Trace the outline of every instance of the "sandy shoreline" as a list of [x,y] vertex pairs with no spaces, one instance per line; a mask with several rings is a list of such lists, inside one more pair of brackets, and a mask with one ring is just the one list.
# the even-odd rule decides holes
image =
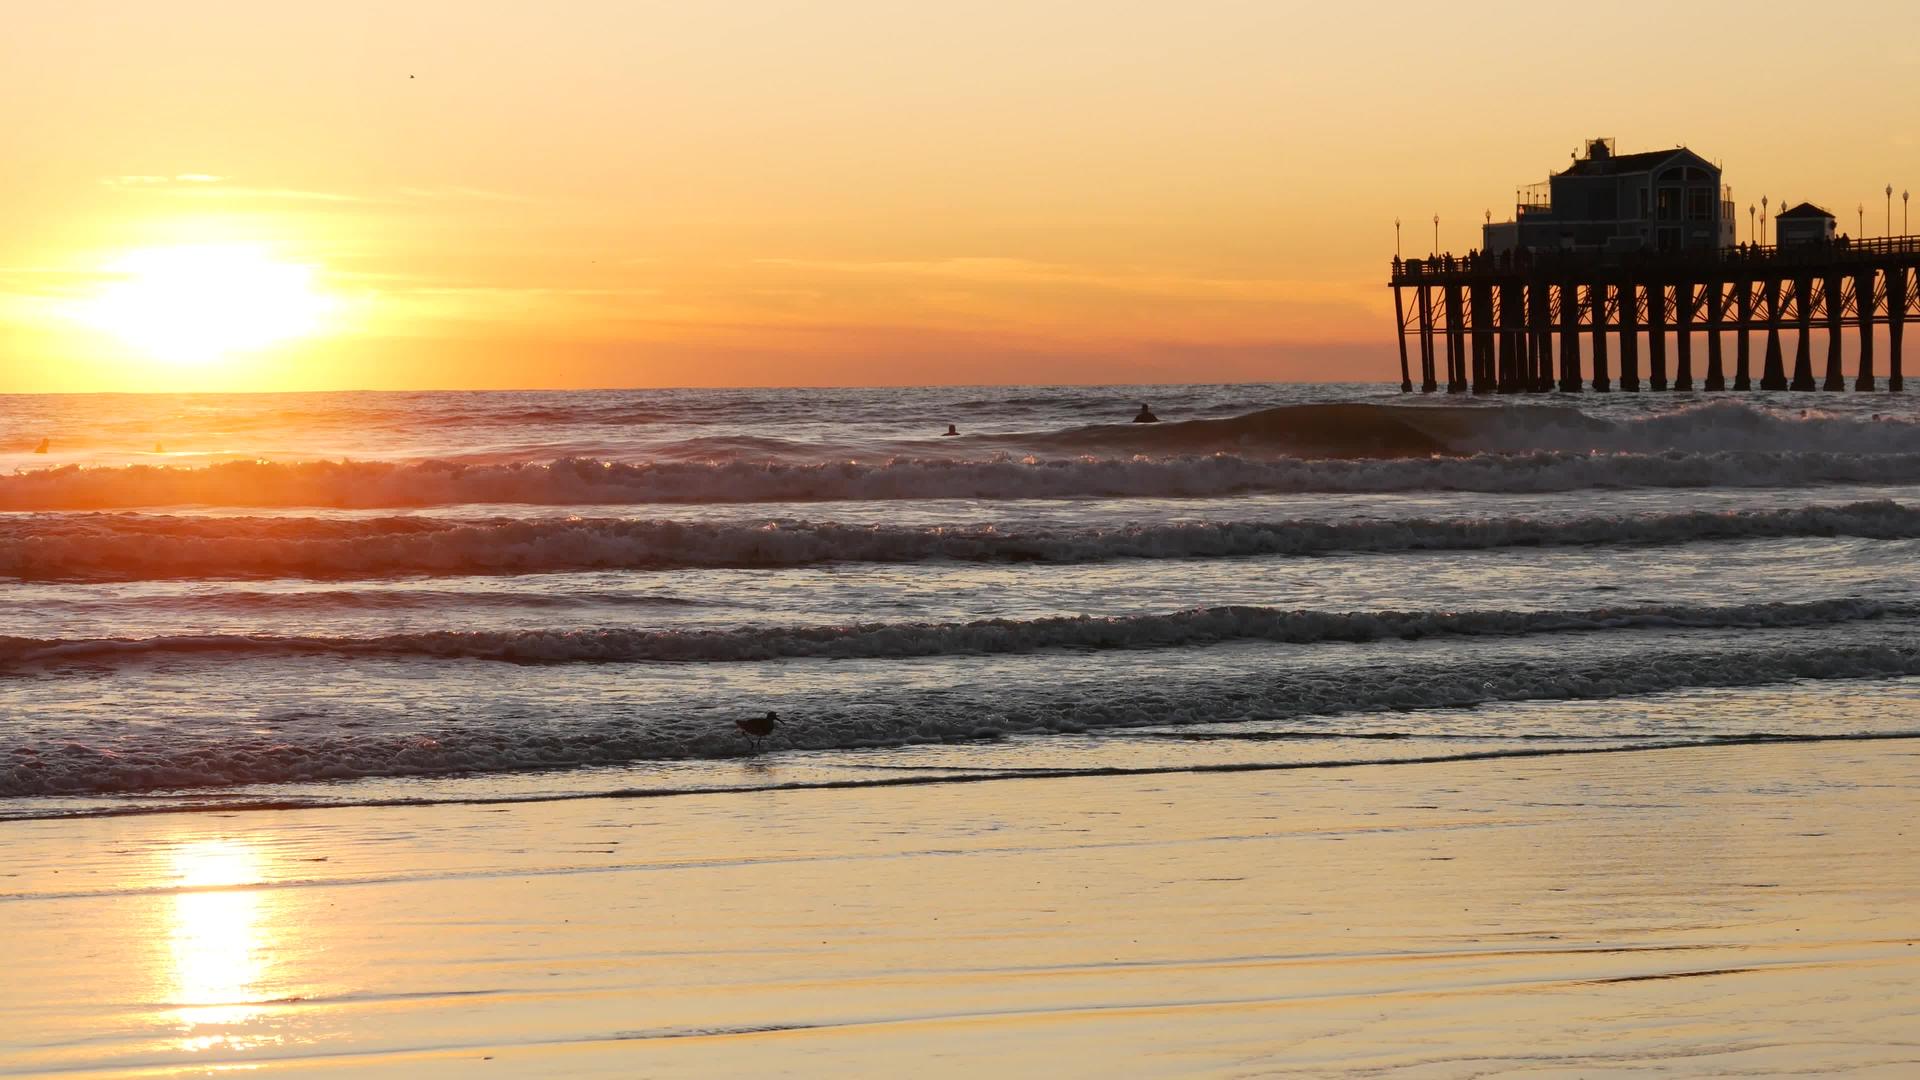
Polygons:
[[0,824],[0,943],[17,975],[0,983],[0,1073],[195,1075],[238,1064],[290,1073],[348,1069],[410,1075],[606,1075],[970,1073],[989,1066],[1014,1075],[1371,1074],[1414,1076],[1833,1073],[1911,1075],[1920,1057],[1920,868],[1910,834],[1920,802],[1920,743],[1901,740],[1717,748],[1254,773],[1124,776],[547,803],[187,814]]

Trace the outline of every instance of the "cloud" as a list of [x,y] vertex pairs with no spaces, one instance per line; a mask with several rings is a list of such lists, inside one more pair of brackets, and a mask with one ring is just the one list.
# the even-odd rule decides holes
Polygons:
[[126,174],[102,178],[101,183],[111,188],[177,197],[235,200],[269,200],[337,203],[368,203],[381,201],[353,194],[309,189],[233,185],[228,177],[198,172],[167,175],[153,174]]

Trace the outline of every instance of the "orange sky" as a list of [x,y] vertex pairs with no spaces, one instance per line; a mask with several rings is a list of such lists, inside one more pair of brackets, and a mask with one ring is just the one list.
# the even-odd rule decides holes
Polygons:
[[[1831,22],[1797,4],[1477,5],[1464,15],[1425,5],[1252,2],[669,2],[93,3],[73,1],[13,7],[0,46],[0,97],[10,113],[0,152],[0,391],[1060,382],[1385,378],[1397,373],[1384,273],[1396,215],[1406,218],[1406,250],[1426,252],[1438,211],[1443,246],[1469,247],[1485,208],[1505,212],[1514,186],[1544,178],[1587,135],[1614,135],[1622,152],[1685,143],[1724,162],[1740,206],[1767,195],[1826,203],[1850,230],[1864,200],[1870,236],[1884,228],[1883,185],[1920,187],[1912,88],[1920,83],[1920,14],[1903,4],[1849,5]],[[329,310],[318,333],[190,362],[156,356],[72,315],[116,280],[112,267],[136,250],[240,244],[308,269]]]

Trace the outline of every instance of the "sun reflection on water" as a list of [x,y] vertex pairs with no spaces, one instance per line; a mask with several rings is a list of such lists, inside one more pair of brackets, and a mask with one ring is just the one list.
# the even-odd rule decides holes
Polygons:
[[186,889],[174,896],[170,934],[172,960],[174,1016],[187,1034],[176,1044],[183,1050],[241,1049],[265,1042],[259,1035],[204,1031],[244,1024],[260,1015],[259,987],[267,975],[270,934],[263,891],[243,887],[260,881],[260,861],[255,849],[230,839],[196,841],[175,849],[172,858],[177,884]]

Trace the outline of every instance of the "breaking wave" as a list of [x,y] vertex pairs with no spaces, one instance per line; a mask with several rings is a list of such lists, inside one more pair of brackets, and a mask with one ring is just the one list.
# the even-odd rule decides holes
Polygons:
[[1663,543],[1759,538],[1845,536],[1885,539],[1920,538],[1920,508],[1883,500],[1785,509],[1547,518],[1511,517],[1394,520],[1191,522],[1113,527],[892,526],[785,520],[754,524],[601,518],[452,520],[426,517],[330,518],[218,517],[87,514],[0,520],[0,576],[28,580],[116,580],[240,577],[372,578],[407,575],[464,575],[690,567],[778,567],[830,562],[905,563],[938,560],[1059,563],[1575,545]]
[[1363,403],[1302,404],[1259,410],[1236,416],[1151,425],[1105,424],[1015,437],[1012,441],[1035,448],[1089,453],[1188,454],[1266,452],[1309,458],[1393,458],[1547,451],[1632,454],[1821,452],[1839,454],[1920,454],[1920,425],[1907,420],[1761,408],[1742,402],[1718,401],[1635,418],[1611,420],[1592,416],[1573,406],[1503,402],[1498,405],[1410,405]]
[[[907,745],[951,740],[1332,715],[1350,712],[1465,707],[1503,701],[1607,699],[1690,688],[1755,686],[1809,679],[1879,678],[1920,675],[1920,648],[1889,645],[1679,651],[1586,661],[1576,658],[1395,665],[1356,678],[1349,668],[1290,667],[1261,680],[1117,680],[1106,694],[996,684],[929,691],[903,690],[885,700],[840,701],[824,697],[787,703],[801,720],[785,730],[780,746],[816,750]],[[356,729],[341,723],[282,730],[125,729],[126,734],[87,741],[57,737],[0,755],[0,797],[92,794],[342,779],[488,773],[738,756],[746,751],[736,732],[710,717],[678,709],[638,717],[600,710],[568,715],[564,731],[528,722],[525,716],[462,715],[406,729]]]
[[1269,460],[1227,454],[1173,458],[954,461],[922,459],[802,465],[740,462],[631,464],[584,459],[478,465],[437,462],[232,462],[197,468],[137,466],[91,468],[69,467],[0,476],[0,510],[47,511],[179,506],[397,508],[475,504],[608,505],[956,499],[1175,498],[1277,493],[1450,491],[1540,492],[1629,487],[1688,488],[1920,483],[1920,453],[1882,455],[1818,452],[1611,454],[1540,452],[1390,460]]
[[127,661],[162,655],[268,656],[375,656],[502,661],[516,663],[743,662],[793,658],[867,659],[1027,653],[1049,649],[1129,649],[1181,647],[1247,640],[1295,644],[1665,628],[1772,628],[1817,625],[1918,614],[1920,609],[1870,600],[1842,600],[1726,606],[1652,605],[1569,611],[1399,611],[1325,612],[1235,605],[1156,615],[1047,617],[1029,620],[989,619],[958,623],[890,622],[845,625],[694,630],[596,629],[487,631],[427,631],[370,637],[216,634],[121,638],[57,639],[0,636],[0,669]]

